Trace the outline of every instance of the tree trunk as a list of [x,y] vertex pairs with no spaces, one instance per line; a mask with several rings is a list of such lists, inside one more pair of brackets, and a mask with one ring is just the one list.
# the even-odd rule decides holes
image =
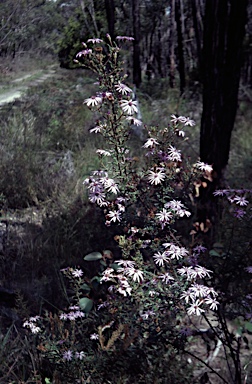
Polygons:
[[197,66],[199,70],[202,68],[201,61],[202,63],[202,54],[203,34],[203,25],[202,21],[200,5],[199,6],[198,0],[191,0],[192,12],[193,24],[195,36],[197,52]]
[[157,30],[157,36],[158,42],[157,40],[156,49],[157,47],[155,54],[156,52],[155,56],[157,64],[158,73],[161,78],[165,77],[164,76],[163,74],[162,61],[162,20],[159,20],[159,24]]
[[132,0],[132,4],[133,26],[133,35],[134,39],[133,46],[133,83],[137,86],[135,87],[139,87],[141,83],[141,74],[140,53],[140,0]]
[[105,4],[106,12],[108,27],[108,31],[111,37],[112,41],[114,41],[115,37],[115,7],[114,0],[105,0]]
[[239,2],[236,0],[206,0],[204,31],[203,52],[202,63],[204,63],[203,72],[203,110],[201,123],[200,142],[200,157],[203,162],[213,165],[213,181],[206,180],[205,187],[201,187],[197,207],[197,221],[205,227],[208,223],[212,224],[217,222],[219,216],[218,213],[217,201],[212,194],[217,187],[222,187],[223,174],[229,158],[230,143],[232,130],[234,125],[237,108],[240,73],[241,67],[242,45],[245,32],[247,0],[243,0]]
[[217,185],[223,176],[223,172],[228,162],[229,156],[231,134],[234,124],[236,115],[241,65],[242,45],[245,33],[246,16],[246,12],[248,0],[242,0],[238,2],[237,0],[206,0],[204,32],[203,60],[204,64],[203,71],[203,111],[201,124],[200,147],[200,154],[201,160],[209,164],[213,164],[216,175]]
[[183,37],[182,30],[181,13],[180,4],[180,0],[176,0],[175,3],[175,18],[177,26],[177,33],[178,53],[178,68],[180,79],[180,94],[181,96],[184,92],[186,83],[185,80],[185,71],[184,52]]

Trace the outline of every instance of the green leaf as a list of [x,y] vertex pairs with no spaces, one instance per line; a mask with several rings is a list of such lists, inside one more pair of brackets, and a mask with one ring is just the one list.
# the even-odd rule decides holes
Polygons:
[[224,245],[221,243],[217,242],[213,244],[213,248],[216,249],[222,249],[220,250],[224,249]]
[[81,309],[82,310],[86,313],[88,314],[91,310],[93,306],[93,301],[90,299],[86,297],[79,299],[79,305]]
[[238,337],[236,336],[241,337],[242,336],[243,330],[242,326],[241,326],[237,328],[235,332],[235,336]]
[[103,253],[105,256],[111,256],[112,252],[109,250],[104,250]]
[[116,271],[120,268],[121,268],[123,267],[118,264],[114,263],[110,265],[110,268],[114,269]]
[[244,326],[247,331],[252,333],[252,323],[247,321],[244,323]]
[[100,284],[101,277],[95,276],[91,279],[91,281],[93,289],[97,290],[99,288]]
[[214,250],[210,250],[209,255],[212,256],[221,257],[221,256],[218,252]]
[[94,261],[102,259],[102,254],[99,252],[93,252],[91,253],[90,253],[84,257],[84,260],[89,261]]
[[91,280],[92,284],[94,282],[99,282],[100,284],[101,277],[97,276],[94,276]]
[[91,289],[85,282],[84,284],[82,284],[80,288],[87,293],[89,293]]

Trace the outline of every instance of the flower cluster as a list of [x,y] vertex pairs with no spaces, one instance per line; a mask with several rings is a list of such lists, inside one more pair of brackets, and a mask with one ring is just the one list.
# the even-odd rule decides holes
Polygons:
[[83,352],[85,351],[75,352],[71,351],[73,350],[67,350],[63,353],[62,358],[65,362],[73,361],[72,360],[74,359],[79,360],[83,360],[86,356],[87,355]]
[[85,317],[85,313],[84,312],[80,310],[80,307],[75,305],[76,306],[71,306],[69,307],[69,311],[68,313],[64,312],[61,313],[59,317],[60,317],[61,320],[68,320],[73,321],[79,318],[81,318]]
[[114,180],[108,177],[108,173],[105,171],[99,170],[101,171],[94,171],[92,176],[86,179],[82,182],[86,185],[89,191],[89,198],[90,202],[95,203],[100,207],[107,206],[109,205],[109,201],[107,200],[106,193],[110,192],[108,193],[118,194],[119,190],[118,185]]
[[192,214],[189,212],[181,201],[174,200],[170,200],[172,201],[165,203],[164,207],[161,211],[156,214],[156,217],[158,221],[161,225],[162,229],[167,225],[169,225],[172,221],[173,220],[177,218],[188,217]]
[[234,217],[238,219],[242,219],[246,217],[248,217],[249,207],[251,207],[250,202],[248,198],[252,193],[252,189],[220,189],[222,190],[217,190],[213,193],[215,197],[220,197],[224,198],[231,204],[233,208],[231,211]]
[[23,324],[23,327],[29,328],[32,333],[35,334],[36,334],[42,331],[42,329],[38,326],[37,325],[37,321],[41,320],[40,319],[40,316],[33,316],[35,317],[30,317],[28,321],[27,319]]
[[103,275],[100,281],[101,283],[110,281],[115,284],[110,287],[110,291],[116,291],[124,296],[131,295],[132,289],[131,285],[129,284],[128,277],[132,279],[135,282],[140,283],[144,280],[143,271],[135,268],[135,263],[132,261],[118,260],[115,262],[121,266],[117,271],[119,273],[115,273],[115,270],[111,268],[107,268],[103,273]]
[[183,292],[181,296],[190,306],[187,310],[188,315],[199,315],[206,311],[203,307],[204,304],[207,304],[211,310],[216,310],[218,307],[219,302],[216,299],[217,294],[215,290],[204,285],[198,284],[195,283],[190,286],[188,290]]

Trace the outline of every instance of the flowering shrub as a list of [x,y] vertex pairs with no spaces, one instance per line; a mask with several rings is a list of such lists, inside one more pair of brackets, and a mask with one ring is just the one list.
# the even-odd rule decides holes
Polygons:
[[[104,271],[101,281],[112,281],[111,290],[116,291],[125,296],[148,290],[151,285],[163,289],[158,285],[168,284],[168,288],[178,283],[177,294],[182,287],[183,294],[179,297],[186,300],[188,313],[200,314],[208,304],[213,309],[217,308],[216,292],[211,288],[198,283],[198,279],[210,278],[210,271],[195,264],[181,268],[182,262],[189,263],[190,252],[180,244],[172,229],[172,224],[178,219],[191,216],[183,201],[177,199],[178,194],[185,201],[193,181],[199,176],[198,170],[211,173],[212,167],[199,161],[190,169],[180,150],[175,147],[176,140],[185,136],[184,127],[196,125],[190,118],[172,115],[170,126],[163,128],[152,127],[148,129],[144,126],[146,133],[146,140],[142,147],[146,161],[141,168],[133,167],[134,160],[129,145],[129,138],[132,133],[132,125],[143,125],[134,115],[138,113],[138,102],[132,99],[132,89],[123,83],[127,77],[121,73],[119,58],[119,47],[107,37],[106,49],[99,45],[99,49],[95,48],[97,43],[104,44],[100,39],[89,41],[95,46],[79,53],[76,57],[83,59],[82,64],[98,74],[99,93],[83,101],[86,105],[99,113],[101,117],[90,131],[102,135],[106,149],[100,149],[96,151],[104,160],[104,169],[96,171],[84,181],[89,193],[89,200],[104,210],[107,226],[117,222],[124,226],[125,234],[117,239],[122,252],[122,260],[116,261],[120,268],[113,266]],[[144,258],[142,252],[144,248],[153,251],[153,257]],[[132,208],[136,211],[133,217],[128,213]],[[120,36],[120,40],[130,40]]]
[[[181,331],[184,315],[199,315],[218,308],[217,292],[208,284],[212,272],[198,263],[199,256],[205,249],[200,245],[194,244],[189,248],[182,244],[174,226],[177,220],[188,220],[191,214],[187,206],[193,191],[193,184],[203,175],[209,178],[212,170],[211,166],[200,161],[191,166],[177,147],[178,140],[184,140],[186,127],[194,126],[194,121],[187,117],[172,115],[170,124],[164,128],[145,126],[138,117],[139,105],[133,97],[132,88],[125,84],[127,76],[122,73],[121,55],[119,46],[122,41],[131,43],[132,37],[118,36],[116,44],[107,36],[107,43],[100,39],[91,39],[83,43],[84,49],[76,55],[76,61],[97,74],[99,91],[83,102],[99,117],[90,132],[102,136],[105,147],[97,150],[97,154],[101,159],[102,169],[96,170],[84,181],[90,203],[95,204],[104,211],[105,226],[117,225],[120,229],[116,239],[121,257],[116,257],[108,250],[89,254],[84,257],[85,262],[96,262],[101,271],[91,279],[86,277],[82,270],[69,268],[62,272],[70,279],[72,296],[70,309],[57,315],[47,315],[48,323],[35,316],[23,324],[40,337],[40,350],[50,361],[54,361],[60,372],[71,372],[72,379],[93,380],[97,378],[104,382],[119,371],[124,378],[130,375],[127,366],[131,368],[131,382],[138,382],[145,377],[145,383],[153,383],[157,376],[163,382],[182,382],[177,367],[183,362],[177,358],[177,351],[184,348],[186,339]],[[131,142],[135,127],[143,129],[145,137],[137,157],[133,155]],[[165,363],[176,361],[174,370]],[[151,371],[146,377],[146,370]]]

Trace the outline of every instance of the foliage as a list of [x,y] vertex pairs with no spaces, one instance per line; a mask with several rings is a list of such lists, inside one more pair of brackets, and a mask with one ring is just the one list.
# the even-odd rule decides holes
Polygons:
[[1,13],[0,36],[0,56],[12,56],[13,59],[18,54],[33,50],[33,54],[43,52],[43,55],[50,53],[50,54],[54,53],[58,32],[54,25],[61,25],[61,17],[56,11],[56,4],[52,1],[43,1],[39,0],[33,1],[14,0],[9,0],[2,3],[0,7]]
[[79,15],[76,17],[72,17],[68,20],[68,24],[64,28],[62,36],[58,43],[58,53],[60,65],[65,68],[71,68],[76,67],[74,64],[73,59],[76,53],[81,47],[81,42],[85,34],[84,30],[82,33],[84,21],[83,16],[79,11]]

